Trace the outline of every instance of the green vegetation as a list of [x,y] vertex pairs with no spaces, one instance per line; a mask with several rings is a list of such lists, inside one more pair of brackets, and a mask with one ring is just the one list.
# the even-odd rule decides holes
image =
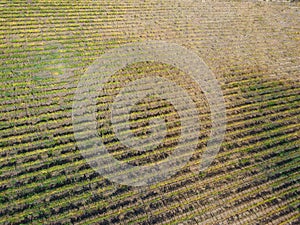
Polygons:
[[[183,1],[135,1],[131,0],[119,1],[43,1],[0,1],[0,158],[0,224],[197,224],[296,224],[299,219],[299,184],[300,134],[299,37],[300,32],[298,23],[299,3],[273,3],[233,1],[229,2],[192,1],[188,4]],[[166,121],[167,135],[163,142],[155,149],[140,153],[126,148],[116,137],[111,127],[109,107],[122,87],[133,80],[149,76],[161,76],[177,83],[188,92],[198,108],[201,127],[197,149],[188,164],[168,180],[143,188],[135,188],[112,183],[94,171],[80,153],[73,134],[72,109],[74,94],[79,80],[91,63],[107,50],[129,43],[145,40],[163,40],[183,45],[198,54],[215,74],[222,88],[226,104],[227,122],[226,136],[219,153],[209,169],[200,173],[194,173],[200,162],[208,140],[211,124],[209,107],[202,91],[188,75],[177,69],[160,63],[146,62],[128,66],[114,75],[107,83],[97,99],[97,124],[98,134],[115,158],[136,165],[144,165],[155,163],[168,157],[178,143],[181,127],[178,114],[171,104],[155,95],[150,96],[139,103],[130,114],[130,124],[137,135],[146,136],[150,118],[160,118]]]

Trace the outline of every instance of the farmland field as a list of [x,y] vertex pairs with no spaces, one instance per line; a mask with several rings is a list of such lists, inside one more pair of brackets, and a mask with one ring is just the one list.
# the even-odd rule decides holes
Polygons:
[[[128,0],[109,1],[101,0],[73,1],[51,0],[0,0],[0,224],[299,224],[300,215],[299,211],[300,109],[300,2],[276,1],[272,2],[256,1]],[[138,187],[115,182],[99,173],[88,160],[82,148],[86,131],[76,123],[81,84],[83,79],[94,81],[94,77],[89,77],[100,56],[125,45],[143,43],[149,41],[173,43],[186,49],[201,58],[219,84],[226,109],[226,131],[218,152],[207,169],[199,173],[199,168],[208,145],[213,124],[212,110],[215,106],[208,101],[206,92],[183,70],[159,61],[136,62],[119,70],[107,79],[100,92],[94,95],[95,117],[97,121],[95,129],[107,151],[117,160],[135,168],[156,164],[169,158],[179,144],[194,150],[186,165],[178,169],[175,174],[161,181]],[[183,132],[181,115],[177,108],[160,94],[147,95],[135,104],[128,115],[116,118],[130,128],[135,136],[141,140],[147,140],[152,128],[158,130],[163,122],[166,133],[162,141],[155,136],[152,143],[145,142],[136,149],[129,148],[116,134],[111,122],[112,106],[119,93],[130,84],[135,88],[134,80],[156,80],[156,84],[163,92],[169,88],[161,85],[166,79],[178,84],[169,96],[182,96],[181,89],[189,96],[198,112],[194,119],[199,122],[199,130],[194,129],[199,139],[182,143],[180,138]],[[153,121],[157,122],[157,127],[151,127]],[[130,56],[123,55],[125,61]]]

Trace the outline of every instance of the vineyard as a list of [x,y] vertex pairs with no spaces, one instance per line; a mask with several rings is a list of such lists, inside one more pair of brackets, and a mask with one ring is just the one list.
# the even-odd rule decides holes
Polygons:
[[[0,0],[0,224],[299,224],[300,136],[300,5],[298,1],[255,1],[129,0],[106,1],[102,0],[73,1],[51,0]],[[91,65],[107,52],[128,45],[148,41],[163,41],[182,46],[201,58],[215,77],[221,89],[226,110],[226,131],[218,153],[205,171],[198,170],[207,149],[213,124],[212,105],[207,98],[207,93],[184,71],[166,63],[151,61],[137,62],[117,71],[103,84],[101,94],[97,85],[94,93],[96,132],[110,155],[120,162],[125,162],[133,168],[154,165],[169,158],[178,146],[195,149],[186,164],[170,177],[147,186],[132,186],[112,181],[95,170],[81,146],[85,143],[92,149],[94,142],[85,139],[87,130],[77,129],[75,124],[80,84],[84,76],[93,85]],[[116,115],[119,123],[130,129],[138,139],[144,140],[151,135],[153,142],[142,141],[136,149],[131,149],[117,136],[110,120],[115,100],[126,86],[133,85],[128,90],[134,89],[138,79],[156,81],[155,86],[162,92],[172,87],[164,87],[164,81],[169,80],[178,85],[169,95],[179,100],[184,89],[199,113],[194,119],[199,122],[199,130],[195,129],[188,134],[197,134],[197,138],[187,142],[180,142],[184,129],[179,110],[160,93],[145,96],[132,107],[129,115]],[[161,127],[163,123],[166,133],[162,141],[150,132]],[[151,89],[144,83],[141,92]],[[121,55],[125,61],[130,55]]]

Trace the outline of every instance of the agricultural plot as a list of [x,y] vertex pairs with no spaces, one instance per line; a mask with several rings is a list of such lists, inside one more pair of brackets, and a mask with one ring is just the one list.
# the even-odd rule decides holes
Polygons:
[[[300,118],[299,53],[300,39],[299,2],[223,1],[181,1],[177,0],[115,1],[45,1],[6,1],[0,0],[0,157],[0,224],[299,224],[299,172]],[[101,72],[92,70],[100,57],[127,44],[143,43],[149,41],[173,43],[186,49],[201,58],[218,83],[226,111],[226,129],[219,148],[210,165],[204,171],[198,171],[207,151],[214,125],[213,109],[219,107],[220,102],[213,103],[207,98],[208,94],[186,71],[163,62],[152,61],[136,62],[120,69],[101,84],[91,75],[96,71],[101,79]],[[111,173],[112,164],[102,165],[100,174],[88,158],[95,146],[94,138],[100,141],[113,158],[134,169],[158,165],[173,156],[179,146],[193,151],[185,156],[187,163],[177,168],[174,174],[156,182],[151,176],[157,171],[135,179],[145,179],[150,185],[129,185],[116,181],[112,178],[126,176],[127,170]],[[77,120],[84,95],[93,97],[94,120]],[[119,98],[122,106],[124,99],[119,95],[133,90],[141,91],[128,96],[142,96],[124,115],[114,102]],[[197,115],[182,103],[183,89],[197,111]],[[189,115],[198,122],[189,127],[184,127],[183,115]],[[144,82],[138,90],[136,80],[155,81],[155,85],[150,87]],[[90,85],[84,84],[89,92],[80,92],[83,77]],[[126,141],[129,135],[127,127],[138,142]],[[91,123],[97,135],[89,135]],[[188,134],[186,141],[180,141],[183,133]],[[110,171],[110,177],[103,176],[102,171]],[[119,57],[127,61],[129,53]],[[163,130],[163,139],[155,134]],[[157,86],[158,94],[150,92]],[[112,114],[116,116],[114,125],[111,119]],[[171,81],[172,85],[164,85],[166,80]],[[89,111],[91,106],[87,104],[84,110]],[[161,98],[165,94],[173,100]],[[214,139],[223,135],[216,132]],[[152,94],[143,96],[146,91]],[[172,102],[181,103],[176,106]]]

